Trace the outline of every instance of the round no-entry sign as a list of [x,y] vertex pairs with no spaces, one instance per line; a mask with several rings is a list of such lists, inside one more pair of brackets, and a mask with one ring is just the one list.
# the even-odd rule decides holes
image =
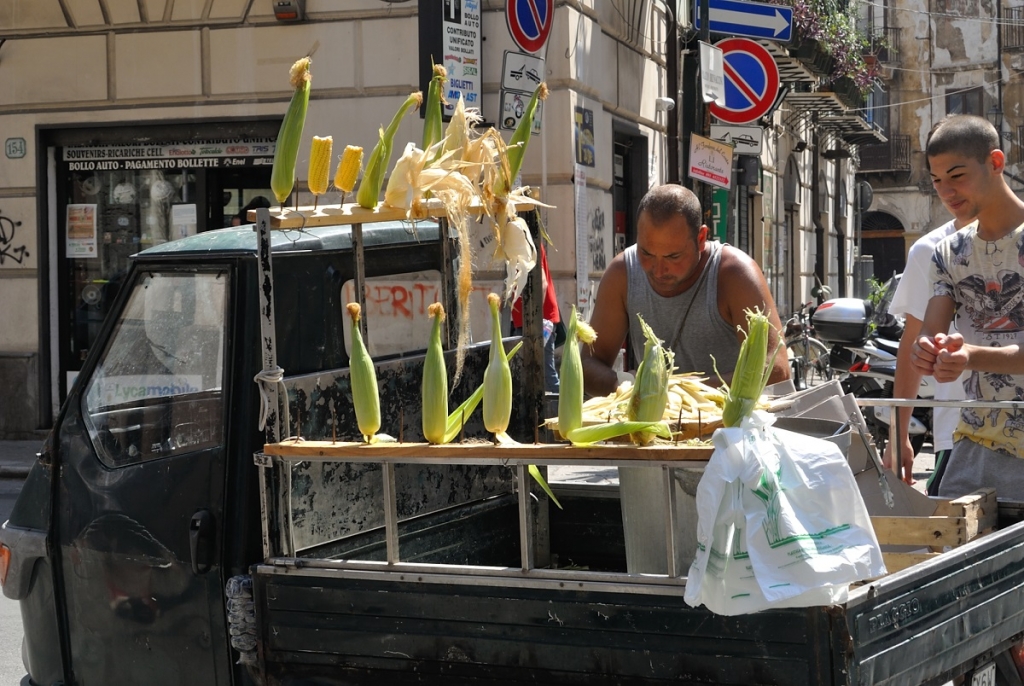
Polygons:
[[512,38],[519,47],[527,53],[537,53],[544,47],[552,26],[554,10],[553,4],[554,0],[506,0],[506,19],[508,28]]
[[710,104],[710,112],[719,119],[730,124],[742,124],[756,121],[770,111],[778,94],[780,78],[777,65],[769,52],[757,42],[746,38],[727,38],[715,44],[723,52],[723,66],[725,81],[725,105]]

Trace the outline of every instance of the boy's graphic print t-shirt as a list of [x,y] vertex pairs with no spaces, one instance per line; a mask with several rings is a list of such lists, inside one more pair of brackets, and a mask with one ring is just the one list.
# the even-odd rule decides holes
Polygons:
[[[951,297],[956,303],[957,328],[962,332],[966,343],[981,346],[998,347],[1015,344],[1024,346],[1024,224],[997,241],[986,241],[978,235],[976,222],[945,238],[936,246],[932,269],[933,295]],[[986,447],[1024,458],[1024,411],[965,408],[961,413],[961,420],[953,439],[967,438]],[[1024,400],[1024,375],[970,371],[964,384],[966,398],[979,400]]]

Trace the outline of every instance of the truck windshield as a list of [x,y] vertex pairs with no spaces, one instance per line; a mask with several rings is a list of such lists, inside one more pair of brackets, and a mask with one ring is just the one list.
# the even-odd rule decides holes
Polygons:
[[99,458],[112,467],[220,445],[222,438],[221,425],[225,346],[225,312],[228,276],[225,271],[191,272],[151,272],[140,275],[83,396],[83,413]]

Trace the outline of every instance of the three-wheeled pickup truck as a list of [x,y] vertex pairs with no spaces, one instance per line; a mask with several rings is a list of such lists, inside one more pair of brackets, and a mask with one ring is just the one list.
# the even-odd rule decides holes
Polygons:
[[[572,455],[545,447],[537,427],[544,416],[539,276],[532,274],[524,295],[524,349],[511,360],[517,387],[511,433],[521,447],[495,447],[486,437],[478,414],[469,417],[459,444],[430,453],[420,445],[420,385],[427,304],[438,299],[455,313],[454,242],[443,219],[410,225],[348,209],[270,228],[270,214],[260,209],[256,225],[213,231],[152,248],[134,256],[129,277],[0,535],[5,561],[3,592],[23,608],[25,685],[205,684],[939,684],[966,674],[968,684],[1020,683],[1006,650],[1024,636],[1024,527],[1021,504],[999,502],[997,529],[946,551],[928,551],[906,569],[855,586],[845,604],[724,617],[684,603],[685,568],[674,554],[676,486],[708,457],[678,463],[669,448],[644,455],[610,446]],[[556,509],[528,475],[526,466],[578,463],[655,469],[668,486],[648,507],[664,514],[665,573],[629,574],[618,486],[551,483],[563,509]],[[345,301],[363,300],[367,339],[377,364],[385,431],[400,442],[367,455],[329,446],[359,440],[349,392]],[[482,343],[469,347],[462,382],[452,388],[452,407],[479,385],[488,351]]]

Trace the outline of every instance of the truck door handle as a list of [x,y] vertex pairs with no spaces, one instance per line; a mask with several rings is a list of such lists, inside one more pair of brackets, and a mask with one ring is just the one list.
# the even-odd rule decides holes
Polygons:
[[189,533],[192,570],[195,575],[205,574],[211,567],[212,550],[214,542],[214,516],[207,510],[200,510],[193,515],[190,522]]

